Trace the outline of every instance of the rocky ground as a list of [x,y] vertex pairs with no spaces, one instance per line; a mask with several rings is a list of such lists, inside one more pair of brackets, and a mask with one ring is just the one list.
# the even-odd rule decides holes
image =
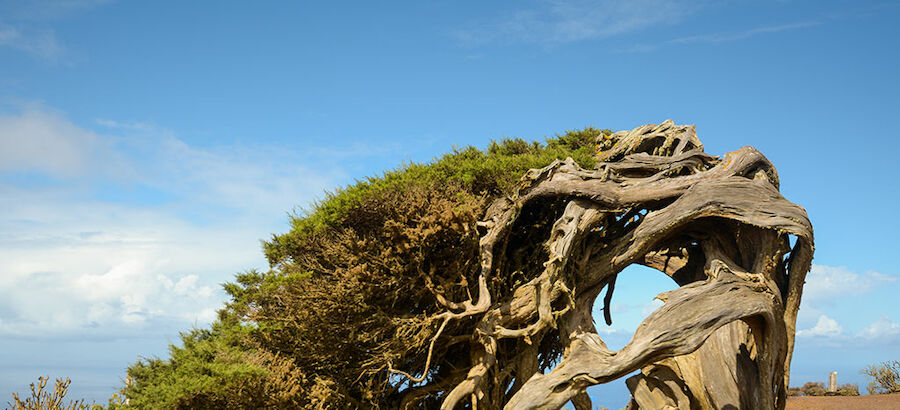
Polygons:
[[864,409],[875,410],[900,409],[900,394],[890,394],[888,395],[870,395],[850,397],[841,396],[819,397],[790,397],[787,402],[786,410],[823,410]]

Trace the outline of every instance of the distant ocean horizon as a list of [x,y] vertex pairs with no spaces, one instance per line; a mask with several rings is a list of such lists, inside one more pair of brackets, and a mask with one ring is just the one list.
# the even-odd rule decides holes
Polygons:
[[[39,376],[49,376],[51,380],[48,385],[51,389],[55,379],[59,377],[69,377],[71,382],[65,402],[83,399],[87,405],[94,402],[105,406],[108,401],[124,384],[125,370],[113,367],[84,367],[62,366],[44,367],[39,370],[34,366],[4,366],[0,375],[0,405],[12,401],[12,393],[18,393],[23,401],[29,394],[29,384],[36,382]],[[612,382],[591,387],[587,390],[592,399],[594,408],[606,407],[611,410],[623,409],[628,403],[631,397],[624,381],[627,376]]]

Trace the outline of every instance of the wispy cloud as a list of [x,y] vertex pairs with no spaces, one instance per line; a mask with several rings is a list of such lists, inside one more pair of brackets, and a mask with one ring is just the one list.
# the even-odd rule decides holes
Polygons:
[[796,334],[800,343],[816,346],[858,348],[862,347],[895,346],[900,342],[900,323],[893,322],[887,314],[880,314],[878,319],[856,332],[848,332],[834,319],[822,313],[814,326],[798,330]]
[[34,57],[49,62],[56,63],[61,62],[65,55],[65,49],[58,40],[53,30],[47,29],[30,29],[17,27],[0,22],[0,47],[6,47],[21,51]]
[[108,119],[95,119],[95,123],[109,129],[113,130],[122,131],[122,130],[131,132],[135,131],[144,132],[158,132],[159,128],[150,123],[142,122],[133,122],[119,121]]
[[880,287],[897,281],[897,277],[872,271],[861,273],[856,273],[845,267],[839,267],[814,264],[807,276],[798,318],[800,322],[808,324],[824,315],[826,311],[832,311],[837,303],[849,297],[856,297],[873,291]]
[[843,329],[835,320],[825,315],[820,315],[818,321],[814,327],[797,331],[797,336],[804,337],[814,337],[818,336],[831,337],[837,336],[842,333]]
[[830,304],[839,297],[855,296],[869,292],[879,286],[897,281],[897,277],[872,271],[860,274],[851,271],[845,267],[837,267],[814,264],[807,277],[803,295],[803,303],[811,304],[819,307]]
[[888,315],[882,314],[877,321],[863,329],[860,336],[866,339],[887,341],[895,343],[900,341],[900,323],[893,322]]
[[27,2],[13,1],[0,3],[0,14],[7,16],[11,19],[22,21],[45,21],[56,20],[70,16],[73,14],[84,11],[113,2],[115,0],[32,0]]
[[716,33],[676,38],[654,44],[638,44],[630,47],[625,51],[634,52],[648,52],[669,46],[684,45],[701,43],[702,44],[719,44],[737,41],[764,34],[771,34],[785,31],[796,30],[816,26],[822,23],[812,21],[772,26],[759,27],[737,32]]
[[[70,122],[60,113],[35,105],[29,105],[23,112],[16,115],[0,115],[0,144],[3,148],[0,152],[0,172],[33,172],[44,173],[54,177],[72,178],[84,175],[101,166],[106,167],[111,165],[109,161],[96,162],[96,158],[112,158],[110,139],[105,139],[93,132],[76,126]],[[118,169],[109,171],[115,173],[123,172]]]
[[494,42],[533,43],[546,45],[605,38],[642,30],[654,26],[676,23],[701,7],[699,3],[675,0],[635,0],[626,2],[609,0],[597,1],[571,0],[549,0],[537,2],[533,7],[515,10],[486,23],[477,24],[452,32],[453,36],[465,44],[476,45]]
[[0,14],[3,18],[0,22],[0,47],[8,48],[19,51],[45,62],[53,64],[69,64],[73,62],[73,55],[58,38],[55,31],[52,27],[53,22],[73,15],[111,2],[111,0],[38,0],[23,2],[0,2]]
[[[196,146],[177,138],[175,133],[146,123],[103,122],[113,135],[87,129],[69,121],[62,114],[41,106],[31,106],[20,112],[0,117],[0,210],[0,333],[2,337],[45,338],[77,334],[81,336],[111,334],[124,338],[164,326],[166,332],[211,320],[223,297],[217,284],[230,280],[237,271],[267,267],[259,248],[259,240],[286,229],[286,213],[299,204],[306,204],[337,183],[342,174],[338,168],[304,166],[310,159],[305,154],[263,145]],[[144,200],[156,201],[150,207]]]
[[[890,298],[894,295],[885,288],[891,286],[900,280],[897,276],[871,271],[860,273],[853,272],[847,268],[815,264],[807,276],[798,319],[798,327],[806,326],[797,331],[797,336],[803,339],[799,343],[831,347],[868,346],[881,346],[900,341],[900,324],[893,323],[884,312],[885,307],[893,305]],[[855,306],[852,320],[847,319],[847,301],[866,300]],[[847,329],[838,322],[843,316],[844,324],[852,328]],[[863,327],[866,322],[872,323]]]
[[[218,284],[244,268],[260,267],[257,241],[261,233],[245,227],[202,226],[181,218],[166,210],[82,199],[79,192],[59,188],[29,189],[0,184],[0,205],[5,211],[0,223],[0,275],[4,278],[0,288],[0,334],[6,337],[51,338],[69,334],[84,337],[106,335],[128,336],[162,323],[178,322],[185,327],[195,322],[206,323],[219,303]],[[234,221],[241,226],[248,221]]]

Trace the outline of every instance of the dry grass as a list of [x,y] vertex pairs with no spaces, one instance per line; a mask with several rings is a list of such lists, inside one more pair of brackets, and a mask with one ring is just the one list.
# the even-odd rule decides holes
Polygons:
[[885,394],[883,395],[850,396],[794,397],[790,397],[787,402],[786,410],[835,410],[852,409],[877,410],[900,409],[900,394]]

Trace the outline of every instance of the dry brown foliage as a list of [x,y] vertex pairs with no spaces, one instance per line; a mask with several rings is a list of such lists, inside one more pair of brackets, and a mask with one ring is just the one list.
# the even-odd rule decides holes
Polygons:
[[[812,228],[804,210],[781,197],[776,169],[762,154],[748,146],[719,158],[704,153],[693,128],[666,123],[598,137],[597,168],[587,169],[569,159],[527,172],[514,194],[499,197],[448,186],[408,185],[368,195],[327,228],[279,237],[273,261],[277,276],[249,282],[231,307],[238,316],[259,326],[249,337],[255,347],[292,360],[308,376],[302,389],[320,396],[316,405],[388,408],[557,408],[570,401],[579,409],[592,406],[584,388],[614,380],[640,368],[642,373],[627,380],[634,397],[631,408],[690,407],[784,408],[796,316],[805,275],[812,259]],[[658,297],[666,303],[643,322],[630,344],[616,353],[608,350],[593,325],[592,307],[602,291],[607,323],[617,274],[630,264],[644,264],[669,276],[681,287]]]
[[103,408],[97,405],[86,405],[83,399],[65,402],[65,398],[68,393],[68,388],[72,381],[68,378],[57,378],[52,392],[46,388],[50,378],[47,376],[39,376],[37,384],[30,383],[30,397],[26,397],[23,402],[17,392],[12,394],[13,401],[8,403],[11,409],[16,410],[74,410]]

